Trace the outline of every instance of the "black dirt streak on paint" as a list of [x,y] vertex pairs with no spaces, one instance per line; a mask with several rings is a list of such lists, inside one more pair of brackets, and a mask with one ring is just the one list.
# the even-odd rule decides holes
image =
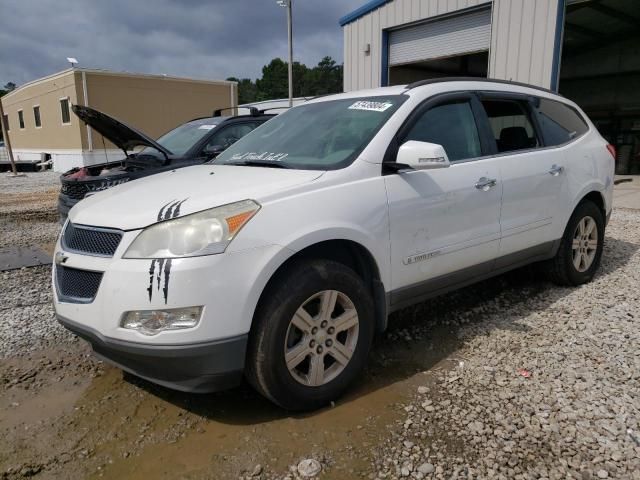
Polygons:
[[164,215],[163,220],[167,220],[170,219],[175,218],[175,215],[173,215],[172,211],[179,203],[178,201],[174,201],[173,203],[169,205],[169,206],[164,213]]
[[165,210],[167,207],[175,202],[175,200],[173,200],[162,206],[159,212],[157,217],[157,221],[162,221],[164,216]]
[[157,288],[158,292],[160,290],[161,282],[161,278],[163,266],[165,262],[165,259],[157,259],[158,264],[157,281]]
[[186,201],[188,198],[179,202],[176,206],[174,211],[172,215],[172,218],[176,218],[179,216],[180,212],[180,208],[183,203],[186,202]]
[[[172,260],[170,259],[153,259],[150,265],[149,272],[150,278],[147,290],[150,303],[152,300],[154,274],[156,275],[157,289],[159,291],[161,287],[162,279],[162,275],[164,272],[164,284],[163,291],[165,303],[166,305],[168,298],[168,291]],[[157,220],[160,221],[176,218],[180,215],[180,210],[181,206],[188,198],[181,200],[173,200],[162,206],[157,215]],[[156,272],[156,264],[157,266],[157,275]]]
[[151,302],[152,298],[153,287],[153,283],[155,267],[156,260],[154,258],[151,262],[149,270],[150,279],[149,280],[149,286],[147,289],[149,297],[149,301]]
[[169,287],[170,273],[171,269],[172,261],[171,259],[167,259],[167,260],[164,267],[165,281],[163,291],[165,303],[167,305]]

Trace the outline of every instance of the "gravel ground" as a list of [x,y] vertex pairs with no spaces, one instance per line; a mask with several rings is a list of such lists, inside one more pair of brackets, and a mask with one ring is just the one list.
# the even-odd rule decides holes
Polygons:
[[[56,222],[58,217],[56,209],[57,205],[57,198],[60,187],[59,178],[59,173],[49,171],[26,173],[24,177],[11,177],[6,174],[0,174],[0,210],[2,217],[0,224],[11,221],[20,222]],[[3,227],[0,231],[0,245],[11,245],[16,240],[11,235],[11,228]],[[33,225],[38,230],[45,228],[41,225]]]
[[[638,329],[640,272],[640,216],[638,212],[617,209],[608,230],[601,271],[592,283],[576,288],[551,288],[537,293],[526,290],[504,294],[488,299],[474,311],[464,312],[445,320],[454,325],[465,325],[457,331],[463,343],[452,360],[455,368],[439,373],[435,385],[419,387],[413,399],[404,406],[405,414],[374,459],[375,478],[517,478],[581,479],[602,478],[640,479],[640,334]],[[424,325],[409,330],[411,336],[423,329]]]
[[[0,359],[12,355],[20,355],[40,349],[72,337],[55,320],[51,304],[50,277],[51,268],[47,266],[10,271],[1,272],[0,311]],[[10,177],[5,174],[0,174],[0,248],[36,246],[47,249],[52,247],[60,230],[57,221],[56,202],[59,185],[59,173],[50,171],[26,173],[23,177]]]
[[[394,314],[389,332],[377,340],[363,384],[332,408],[291,419],[246,388],[209,397],[180,394],[130,379],[124,382],[121,371],[105,366],[90,356],[88,346],[56,324],[51,303],[49,266],[0,273],[0,411],[13,413],[0,418],[0,478],[85,478],[93,474],[107,478],[147,477],[286,479],[303,478],[296,466],[303,457],[319,460],[323,479],[390,478],[592,479],[605,478],[640,479],[640,334],[636,323],[640,310],[640,211],[616,209],[608,228],[602,266],[593,283],[576,288],[557,288],[531,269],[516,271]],[[0,240],[2,244],[52,244],[59,230],[55,217],[55,194],[41,195],[43,189],[56,188],[57,174],[30,174],[19,189],[12,179],[0,178]],[[21,202],[34,214],[26,218],[3,215]],[[193,470],[186,476],[182,459],[186,453]],[[158,458],[164,458],[162,474],[155,470]]]
[[52,296],[50,287],[51,267],[46,266],[1,272],[2,284],[0,300],[0,359],[11,356],[18,357],[64,342],[75,341],[75,337],[56,322],[52,304]]
[[0,192],[4,194],[19,194],[39,192],[45,191],[52,188],[59,188],[60,184],[59,181],[60,173],[49,170],[41,172],[33,172],[25,173],[24,176],[16,177],[12,177],[6,173],[0,173]]

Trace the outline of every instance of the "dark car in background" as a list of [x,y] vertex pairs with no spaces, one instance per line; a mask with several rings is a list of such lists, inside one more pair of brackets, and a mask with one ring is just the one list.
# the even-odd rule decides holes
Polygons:
[[[74,105],[71,109],[83,122],[110,141],[124,152],[124,158],[118,161],[108,162],[90,166],[74,168],[62,174],[60,180],[62,185],[58,201],[58,209],[61,223],[65,221],[69,211],[75,204],[87,196],[123,183],[165,171],[203,163],[213,159],[236,141],[274,116],[255,109],[248,115],[222,117],[219,110],[211,117],[194,119],[179,126],[154,140],[143,133],[104,113],[89,107]],[[132,149],[145,147],[136,153],[131,153]]]

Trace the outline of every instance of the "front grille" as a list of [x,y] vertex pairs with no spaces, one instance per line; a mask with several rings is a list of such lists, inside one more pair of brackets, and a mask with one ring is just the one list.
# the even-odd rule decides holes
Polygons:
[[62,237],[63,246],[68,250],[91,255],[112,257],[115,252],[122,238],[123,232],[119,230],[107,229],[79,225],[75,225],[69,222]]
[[56,284],[58,296],[61,300],[70,302],[83,303],[88,303],[92,302],[96,295],[102,279],[103,273],[91,271],[82,270],[66,267],[62,265],[56,265]]
[[88,191],[87,187],[85,183],[77,182],[66,182],[62,184],[61,192],[66,195],[73,199],[79,200],[83,199]]

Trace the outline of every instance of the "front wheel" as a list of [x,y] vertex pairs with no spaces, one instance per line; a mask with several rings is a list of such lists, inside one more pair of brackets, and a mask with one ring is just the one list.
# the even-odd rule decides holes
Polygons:
[[362,279],[351,269],[337,262],[322,260],[298,262],[278,276],[266,292],[256,314],[249,347],[247,366],[247,378],[257,390],[283,408],[290,410],[309,410],[321,407],[340,396],[365,366],[374,333],[374,311],[372,298]]
[[605,223],[601,210],[592,201],[584,201],[576,208],[568,223],[556,255],[549,263],[551,277],[557,284],[576,286],[591,281],[600,263],[603,248]]

